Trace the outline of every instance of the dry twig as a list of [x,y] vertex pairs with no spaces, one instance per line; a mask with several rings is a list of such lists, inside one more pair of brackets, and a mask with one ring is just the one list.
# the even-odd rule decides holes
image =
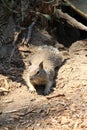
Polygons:
[[28,45],[28,44],[31,40],[33,27],[34,27],[38,19],[38,16],[36,16],[34,20],[30,26],[28,28],[28,34],[26,39],[25,40],[24,44]]
[[5,92],[9,92],[9,90],[3,87],[0,87],[0,93]]
[[14,47],[13,48],[12,53],[11,51],[11,55],[9,59],[9,63],[11,63],[11,60],[14,54],[16,47],[15,43],[16,43],[17,40],[19,35],[21,32],[20,30],[19,32],[15,32],[15,37],[13,43],[12,43]]
[[55,94],[51,96],[47,96],[46,98],[49,99],[57,97],[62,97],[60,96],[64,97],[66,95],[62,94]]

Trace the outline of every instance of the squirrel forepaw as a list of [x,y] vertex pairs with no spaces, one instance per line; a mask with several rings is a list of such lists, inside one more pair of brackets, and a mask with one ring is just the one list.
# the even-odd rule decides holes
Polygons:
[[31,93],[35,93],[36,91],[36,89],[34,88],[29,88],[29,90]]
[[44,95],[48,95],[50,93],[52,84],[53,84],[53,81],[49,81],[45,88],[44,93]]
[[50,89],[45,89],[44,91],[44,95],[48,95],[50,93]]

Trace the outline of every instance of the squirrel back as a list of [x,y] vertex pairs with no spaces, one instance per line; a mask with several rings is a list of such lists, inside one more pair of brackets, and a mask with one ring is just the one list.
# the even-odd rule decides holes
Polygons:
[[46,69],[50,71],[50,70],[54,70],[56,67],[60,67],[61,63],[62,65],[63,59],[63,58],[61,54],[58,49],[55,48],[51,46],[43,45],[45,46],[42,46],[38,47],[38,48],[35,54],[31,56],[30,61],[32,64],[32,65],[37,64],[39,65],[42,61],[43,62],[43,66],[45,70]]

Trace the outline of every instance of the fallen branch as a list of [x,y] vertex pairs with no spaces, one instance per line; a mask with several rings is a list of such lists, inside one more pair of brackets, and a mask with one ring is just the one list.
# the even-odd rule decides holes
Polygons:
[[64,0],[67,4],[77,12],[79,13],[77,14],[79,14],[85,18],[87,21],[87,14],[82,11],[73,5],[70,1],[66,0]]
[[61,10],[57,9],[58,12],[60,17],[61,18],[65,19],[67,22],[68,23],[74,27],[78,29],[84,30],[87,31],[87,26],[86,26],[79,22],[75,19],[66,13],[63,13]]

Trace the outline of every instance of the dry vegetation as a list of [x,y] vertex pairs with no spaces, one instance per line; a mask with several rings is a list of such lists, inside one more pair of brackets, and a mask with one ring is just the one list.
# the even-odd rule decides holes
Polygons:
[[[87,31],[87,25],[77,21],[74,16],[70,16],[67,12],[64,0],[51,0],[47,1],[35,0],[24,0],[26,1],[21,0],[17,1],[11,0],[10,2],[7,0],[1,0],[0,7],[0,130],[60,130],[87,130]],[[29,59],[32,54],[36,52],[38,46],[44,45],[44,44],[53,46],[57,48],[62,52],[68,52],[69,55],[63,55],[66,61],[61,67],[57,73],[56,81],[56,85],[53,87],[53,91],[49,95],[45,96],[41,94],[35,93],[30,93],[27,88],[23,79],[23,74],[26,69],[29,65]],[[41,88],[38,88],[39,91],[42,91]],[[72,8],[71,10],[71,14],[73,14]]]

